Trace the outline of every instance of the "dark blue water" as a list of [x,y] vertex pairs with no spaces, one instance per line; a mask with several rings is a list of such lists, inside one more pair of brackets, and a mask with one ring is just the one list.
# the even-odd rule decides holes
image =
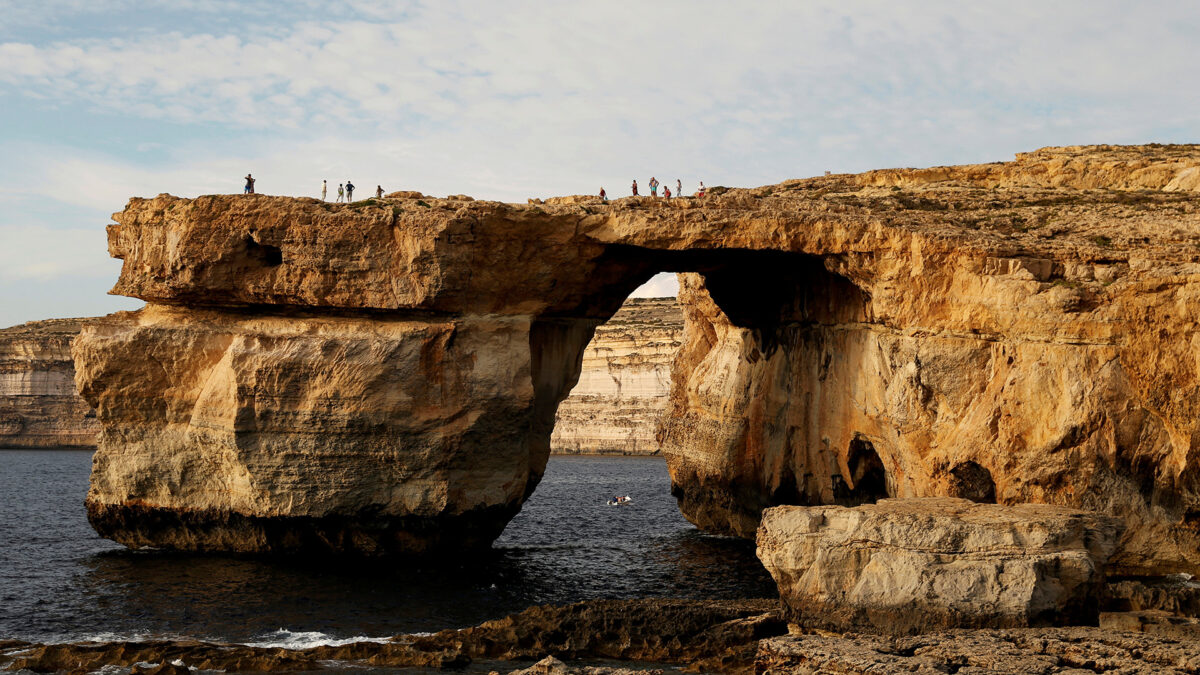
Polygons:
[[[7,451],[0,451],[0,637],[43,642],[142,637],[181,637],[296,646],[356,637],[378,637],[472,625],[535,605],[598,598],[665,597],[726,598],[774,596],[775,587],[755,557],[750,542],[701,534],[678,513],[663,460],[656,458],[598,457],[553,457],[541,485],[489,554],[452,564],[417,566],[395,562],[314,561],[299,557],[269,560],[131,551],[97,536],[86,522],[84,507],[91,453],[82,451]],[[632,505],[608,508],[604,500],[616,494],[633,496]]]

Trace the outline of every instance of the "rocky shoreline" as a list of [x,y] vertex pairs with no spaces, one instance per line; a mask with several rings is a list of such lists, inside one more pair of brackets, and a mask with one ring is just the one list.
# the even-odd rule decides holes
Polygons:
[[[367,668],[478,669],[546,675],[553,673],[609,673],[627,669],[641,672],[682,668],[685,672],[752,673],[1039,673],[1200,673],[1200,641],[1196,636],[1117,630],[1100,626],[948,630],[894,637],[858,632],[807,631],[788,625],[778,601],[768,599],[715,602],[692,600],[647,599],[586,601],[558,607],[536,607],[470,628],[419,635],[401,635],[386,641],[295,649],[190,641],[150,641],[92,642],[44,645],[0,640],[0,669],[87,674],[109,666],[106,672],[177,673],[200,671],[249,672],[284,672]],[[596,670],[598,661],[609,665]]]

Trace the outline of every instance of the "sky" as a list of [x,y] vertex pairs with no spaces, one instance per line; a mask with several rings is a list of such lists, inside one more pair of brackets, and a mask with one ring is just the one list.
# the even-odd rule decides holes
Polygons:
[[[317,196],[322,178],[333,186],[350,179],[364,195],[375,187],[521,202],[530,197],[588,193],[626,194],[632,179],[707,185],[754,186],[830,172],[997,161],[1043,146],[1100,143],[1193,142],[1200,140],[1200,4],[1191,0],[920,1],[818,0],[783,2],[454,2],[192,0],[6,0],[0,14],[0,326],[50,317],[97,315],[140,306],[140,301],[107,295],[121,266],[107,256],[104,227],[131,196],[237,193],[248,171],[262,193]],[[674,294],[674,278],[662,275],[640,291],[644,295]]]

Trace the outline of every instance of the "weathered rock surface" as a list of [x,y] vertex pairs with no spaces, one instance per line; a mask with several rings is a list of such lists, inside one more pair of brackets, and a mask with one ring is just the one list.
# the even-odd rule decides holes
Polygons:
[[1173,575],[1165,578],[1121,579],[1111,580],[1106,586],[1103,598],[1104,610],[1112,612],[1162,611],[1175,616],[1200,618],[1200,583],[1188,575]]
[[[670,369],[682,337],[683,320],[676,298],[629,298],[609,321],[598,327],[583,356],[579,382],[559,406],[551,440],[551,453],[584,454],[661,455],[655,435],[670,392]],[[0,447],[95,447],[99,426],[92,408],[76,393],[70,343],[88,319],[56,319],[0,329]]]
[[[680,667],[689,672],[752,673],[1014,673],[1041,674],[1106,672],[1135,674],[1200,672],[1200,642],[1140,633],[1121,633],[1092,628],[1050,628],[950,631],[910,637],[889,637],[866,634],[790,635],[772,601],[711,602],[668,600],[601,600],[560,607],[539,607],[467,629],[414,636],[398,636],[390,640],[294,650],[192,641],[153,641],[40,645],[0,640],[0,669],[87,674],[108,667],[139,668],[141,672],[181,673],[188,669],[231,672],[286,672],[372,668],[460,669],[469,665],[525,675],[618,675],[632,671],[647,671],[647,663]],[[596,660],[612,660],[611,665],[596,667]]]
[[1099,614],[1098,600],[1104,579],[1103,567],[1114,548],[1120,531],[1119,520],[1055,506],[978,504],[963,499],[927,498],[923,499],[890,499],[853,508],[837,506],[807,507],[782,506],[765,510],[758,535],[758,556],[776,581],[792,622],[808,628],[908,634],[948,628],[1007,627],[1096,623]]
[[562,606],[535,607],[514,615],[462,630],[446,630],[430,635],[398,636],[387,642],[367,642],[295,650],[189,641],[162,641],[34,645],[22,643],[0,644],[0,668],[87,674],[105,666],[132,666],[138,663],[185,665],[203,670],[242,671],[293,671],[354,666],[459,668],[479,660],[530,661],[550,656],[570,660],[610,659],[688,665],[710,672],[750,672],[760,638],[786,634],[787,629],[774,601],[758,600],[716,602],[657,599],[649,600],[601,600]]
[[578,382],[558,408],[551,443],[551,453],[647,455],[662,454],[655,435],[669,399],[671,365],[682,341],[683,317],[676,298],[630,298],[612,318],[598,328],[584,353]]
[[77,394],[74,383],[74,365],[70,345],[86,319],[55,319],[27,323],[0,330],[0,448],[94,447],[99,426],[91,407]]
[[901,673],[981,675],[985,673],[1039,675],[1066,674],[1077,675],[1102,672],[1138,675],[1200,673],[1200,642],[1104,631],[1096,628],[1075,627],[1053,629],[964,630],[909,637],[890,637],[852,634],[841,636],[797,635],[761,640],[755,671],[761,675],[778,674],[811,675]]
[[1200,619],[1173,615],[1164,611],[1149,610],[1134,612],[1101,612],[1099,624],[1102,629],[1117,632],[1137,632],[1183,640],[1200,641]]
[[674,367],[671,406],[659,435],[682,511],[703,528],[753,537],[762,508],[779,504],[857,503],[884,497],[959,496],[1005,504],[1046,503],[1111,513],[1127,524],[1110,567],[1127,575],[1200,570],[1200,361],[1195,357],[1200,280],[1200,196],[1193,179],[1200,161],[1198,146],[1048,148],[1008,163],[822,177],[749,190],[714,190],[707,199],[587,199],[516,205],[402,194],[345,205],[258,195],[133,200],[109,229],[110,252],[125,262],[114,292],[148,300],[148,308],[87,327],[76,342],[77,380],[103,425],[88,504],[96,528],[129,544],[251,551],[306,546],[362,551],[420,551],[486,544],[536,485],[544,469],[556,407],[575,382],[587,339],[633,289],[660,270],[688,273],[684,286],[685,338]]
[[599,666],[571,666],[552,656],[548,656],[528,668],[511,671],[510,675],[631,675],[635,673],[644,673],[648,675],[662,675],[665,671],[661,669],[640,669],[618,668]]

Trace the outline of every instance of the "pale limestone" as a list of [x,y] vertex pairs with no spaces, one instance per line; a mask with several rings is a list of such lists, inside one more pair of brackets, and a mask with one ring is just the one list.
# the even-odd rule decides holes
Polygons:
[[977,504],[964,499],[926,498],[922,499],[887,499],[853,508],[781,506],[765,510],[758,533],[758,556],[775,580],[791,621],[803,627],[903,634],[950,628],[1007,627],[1095,623],[1099,610],[1097,599],[1104,580],[1104,566],[1115,547],[1120,530],[1119,521],[1110,517],[1054,506]]
[[95,446],[99,425],[91,408],[76,392],[74,384],[74,364],[71,354],[71,344],[85,319],[55,319],[27,323],[0,330],[0,448],[57,448],[64,447],[87,448]]
[[[408,195],[344,205],[258,195],[133,200],[109,229],[110,252],[125,261],[115,292],[145,299],[151,307],[86,329],[76,343],[78,382],[104,424],[88,506],[99,529],[133,543],[254,550],[285,544],[366,550],[426,550],[450,544],[434,532],[473,531],[464,540],[480,544],[519,508],[544,471],[556,407],[575,383],[586,342],[630,292],[659,271],[683,272],[684,338],[673,369],[671,403],[658,435],[684,515],[708,530],[752,536],[765,506],[944,495],[1069,506],[1114,514],[1127,525],[1110,565],[1123,573],[1200,572],[1200,359],[1196,355],[1200,276],[1200,194],[1187,188],[1197,145],[1042,149],[1009,163],[812,178],[749,190],[714,188],[706,199],[578,198],[527,206]],[[359,397],[353,377],[383,379],[391,371],[396,385]],[[179,455],[207,468],[161,478]],[[290,456],[284,472],[264,471],[274,452]],[[325,468],[335,459],[355,481],[332,480]],[[326,348],[302,331],[337,334]],[[356,349],[372,355],[361,365],[343,359]]]
[[656,431],[669,400],[671,366],[682,339],[682,314],[675,298],[630,298],[611,319],[599,327],[584,353],[578,382],[558,408],[551,443],[551,453],[579,454],[658,455],[661,450],[656,438]]

